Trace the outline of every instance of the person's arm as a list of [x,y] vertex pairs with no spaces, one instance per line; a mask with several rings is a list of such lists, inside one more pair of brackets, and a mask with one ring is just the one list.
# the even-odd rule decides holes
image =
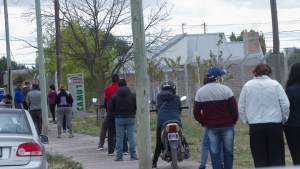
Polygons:
[[115,94],[111,96],[108,104],[108,110],[107,108],[108,111],[107,112],[109,116],[113,116],[115,111]]
[[228,99],[228,100],[231,112],[234,123],[236,123],[239,117],[239,114],[236,100],[234,96],[233,96]]
[[29,108],[31,104],[30,99],[30,93],[27,93],[26,98],[26,102],[28,105]]
[[247,88],[243,87],[241,92],[240,95],[238,103],[238,110],[240,117],[243,122],[243,123],[248,124],[248,121],[245,110],[246,102],[246,89]]
[[194,101],[193,112],[193,113],[195,120],[197,120],[202,126],[203,128],[205,125],[204,120],[201,113],[202,111],[202,104],[200,102],[196,101]]
[[278,98],[282,114],[282,121],[284,124],[287,120],[289,116],[290,109],[288,108],[290,108],[290,104],[289,100],[287,96],[287,94],[288,92],[290,96],[291,95],[288,90],[287,93],[286,93],[283,88],[279,83],[277,90],[278,88]]

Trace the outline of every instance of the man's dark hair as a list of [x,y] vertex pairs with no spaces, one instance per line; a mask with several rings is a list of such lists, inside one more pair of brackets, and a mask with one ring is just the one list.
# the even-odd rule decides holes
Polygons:
[[120,87],[127,86],[127,83],[125,79],[119,79],[118,82],[118,86]]
[[33,84],[32,87],[33,90],[38,90],[39,88],[39,84]]
[[24,84],[27,85],[31,84],[30,83],[26,81]]
[[51,90],[55,90],[55,88],[54,84],[51,84],[50,87]]
[[112,82],[118,82],[119,78],[118,74],[113,74],[112,77]]
[[12,96],[10,94],[6,94],[3,98],[5,99],[12,100]]

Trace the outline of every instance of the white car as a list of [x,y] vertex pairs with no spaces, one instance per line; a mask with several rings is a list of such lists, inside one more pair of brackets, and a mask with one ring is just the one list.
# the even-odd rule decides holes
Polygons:
[[43,135],[39,137],[36,130],[34,123],[30,115],[27,110],[21,109],[0,108],[0,169],[48,169],[48,164],[45,149],[41,140],[44,142],[48,142],[48,137]]

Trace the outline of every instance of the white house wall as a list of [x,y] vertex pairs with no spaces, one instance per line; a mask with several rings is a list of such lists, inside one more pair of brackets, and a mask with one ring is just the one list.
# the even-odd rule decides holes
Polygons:
[[220,39],[219,35],[221,34],[217,33],[214,33],[212,34],[200,34],[188,35],[188,54],[192,59],[193,57],[192,61],[195,62],[195,56],[200,56],[201,62],[204,58],[205,60],[209,59],[210,52],[211,50],[213,54],[218,55],[222,50],[223,56],[224,60],[225,59],[231,55],[230,51],[228,47],[226,39],[223,33],[221,33],[222,37],[223,37],[222,41],[224,42],[219,45],[219,49],[217,44]]
[[185,36],[185,37],[169,48],[165,51],[159,55],[159,57],[164,58],[169,58],[175,60],[180,56],[181,57],[180,64],[185,64],[186,62],[188,52],[187,45],[187,36]]

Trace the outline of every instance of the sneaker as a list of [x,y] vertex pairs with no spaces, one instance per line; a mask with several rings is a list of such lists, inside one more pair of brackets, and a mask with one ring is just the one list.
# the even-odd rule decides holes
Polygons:
[[107,154],[110,156],[114,156],[114,154],[112,153]]
[[71,134],[70,133],[69,138],[73,138],[74,136],[75,135]]
[[57,138],[62,138],[61,135],[58,135]]
[[205,169],[207,167],[205,166],[200,166],[199,169]]
[[123,152],[123,155],[128,155],[130,153],[126,152]]
[[123,157],[118,157],[114,160],[117,161],[123,161]]
[[63,133],[66,133],[66,130],[64,128]]
[[96,150],[100,151],[105,149],[103,147],[101,144]]
[[54,123],[52,124],[57,124],[57,121],[55,120],[51,121]]
[[134,156],[130,158],[131,161],[138,160],[138,157]]
[[152,168],[157,168],[157,164],[152,164]]

